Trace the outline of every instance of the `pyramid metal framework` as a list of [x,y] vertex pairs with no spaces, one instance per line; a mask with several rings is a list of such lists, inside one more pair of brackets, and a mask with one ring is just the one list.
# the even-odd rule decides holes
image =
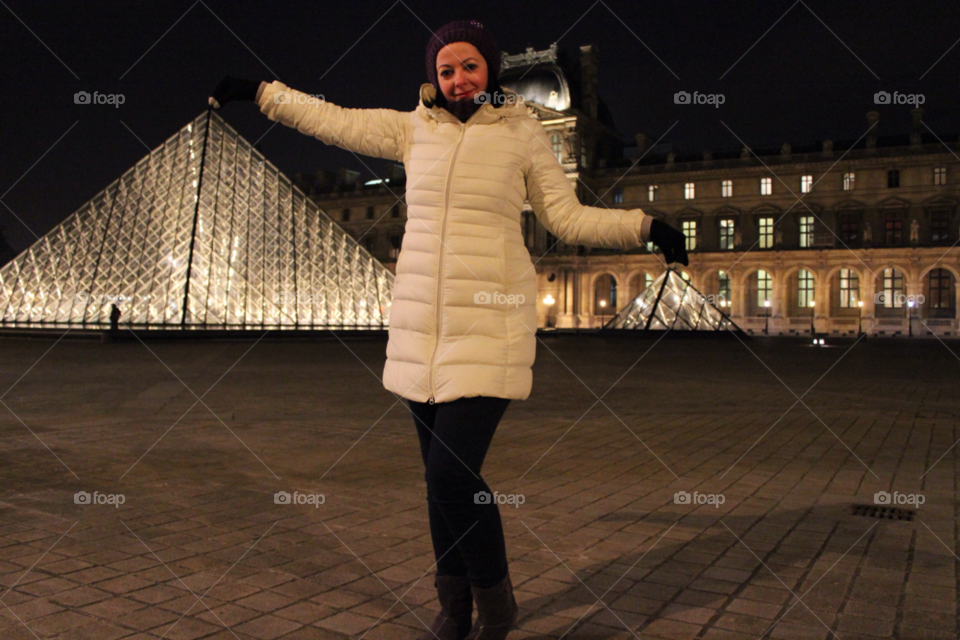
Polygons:
[[641,330],[728,331],[742,332],[734,322],[714,305],[710,298],[715,296],[704,296],[677,272],[670,267],[659,276],[638,296],[602,328],[607,329]]
[[147,328],[324,328],[380,329],[388,325],[394,275],[293,184],[218,115],[208,110],[167,140],[0,271],[0,327],[107,327],[112,303],[121,308],[121,322]]

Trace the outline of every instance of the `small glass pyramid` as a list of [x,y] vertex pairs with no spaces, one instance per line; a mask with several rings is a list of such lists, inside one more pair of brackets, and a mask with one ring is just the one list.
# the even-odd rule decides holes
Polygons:
[[668,268],[664,273],[659,276],[637,297],[602,328],[604,329],[650,330],[717,331],[732,331],[741,332],[740,328],[725,314],[713,304],[712,296],[704,296],[672,268]]
[[319,208],[218,115],[208,110],[167,140],[36,243],[0,270],[0,326],[101,328],[108,326],[112,303],[121,308],[121,321],[133,326],[167,328],[382,328],[388,324],[394,275]]

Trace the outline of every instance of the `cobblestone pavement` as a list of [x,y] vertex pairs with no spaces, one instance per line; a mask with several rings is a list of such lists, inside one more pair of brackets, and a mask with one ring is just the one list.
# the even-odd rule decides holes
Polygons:
[[[488,455],[483,475],[498,493],[524,495],[523,505],[500,505],[521,617],[511,638],[843,638],[957,638],[958,538],[957,482],[960,345],[932,340],[875,340],[818,347],[787,341],[628,340],[557,335],[540,338],[531,399],[511,402]],[[436,610],[423,474],[412,418],[404,404],[380,386],[385,340],[99,343],[67,339],[0,341],[0,479],[0,639],[214,638],[416,638]],[[877,492],[888,492],[905,509],[922,500],[911,522],[853,515],[855,504],[874,505]],[[324,504],[275,504],[278,491],[323,494]],[[76,492],[91,494],[91,504],[75,504]]]

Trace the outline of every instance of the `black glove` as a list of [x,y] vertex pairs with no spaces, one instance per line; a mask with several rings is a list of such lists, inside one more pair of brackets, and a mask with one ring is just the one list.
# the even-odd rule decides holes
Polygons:
[[661,249],[668,265],[675,262],[679,262],[686,266],[690,265],[685,247],[686,243],[686,235],[658,219],[653,219],[650,228],[650,240]]
[[208,101],[214,109],[218,109],[230,101],[242,100],[247,101],[254,101],[261,82],[257,81],[237,78],[229,76],[225,76],[217,85],[214,90]]

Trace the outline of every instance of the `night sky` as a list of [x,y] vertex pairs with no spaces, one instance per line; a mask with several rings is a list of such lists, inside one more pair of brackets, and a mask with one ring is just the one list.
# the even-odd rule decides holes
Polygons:
[[[1,0],[0,5],[0,56],[4,91],[0,116],[0,227],[18,252],[32,243],[202,111],[212,87],[225,74],[264,80],[276,79],[341,106],[414,110],[424,75],[424,49],[431,31],[453,19],[476,18],[495,34],[500,48],[515,54],[530,46],[543,50],[556,40],[561,48],[598,45],[601,95],[611,109],[617,129],[628,138],[641,131],[657,139],[676,122],[667,137],[678,153],[741,147],[735,135],[753,147],[860,137],[867,127],[865,113],[874,107],[881,113],[880,136],[909,131],[909,105],[874,106],[875,91],[923,94],[926,125],[955,148],[960,127],[960,44],[960,2],[862,2],[798,0],[724,1],[447,2],[372,0],[348,2],[103,1]],[[251,142],[257,141],[264,154],[287,174],[345,167],[362,171],[364,180],[384,176],[385,162],[327,146],[280,125],[264,135],[273,124],[250,103],[231,103],[220,113]],[[674,105],[673,94],[678,91],[724,94],[722,107]],[[74,104],[77,91],[124,95],[122,106]]]

